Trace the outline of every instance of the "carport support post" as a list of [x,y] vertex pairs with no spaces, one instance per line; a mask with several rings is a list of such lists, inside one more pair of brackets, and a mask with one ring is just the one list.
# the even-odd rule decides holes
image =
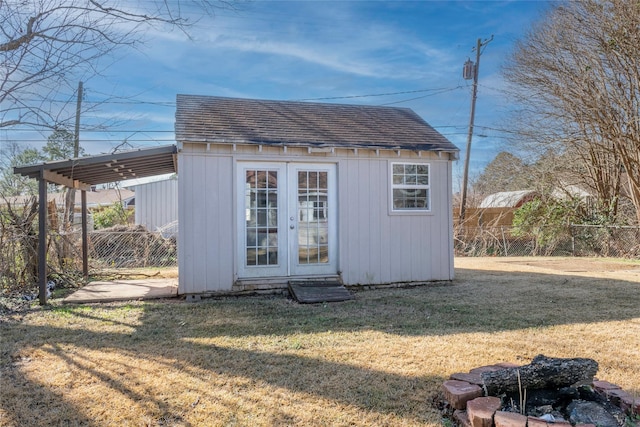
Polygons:
[[83,276],[85,279],[88,278],[88,247],[87,224],[87,201],[86,190],[83,189],[81,192],[81,209],[82,215],[81,219],[82,225],[82,252],[83,272]]
[[38,233],[39,237],[38,252],[38,271],[39,293],[39,299],[40,305],[46,305],[47,301],[46,289],[47,281],[47,250],[46,246],[47,228],[47,182],[44,178],[44,171],[41,169],[41,175],[39,179],[39,226]]

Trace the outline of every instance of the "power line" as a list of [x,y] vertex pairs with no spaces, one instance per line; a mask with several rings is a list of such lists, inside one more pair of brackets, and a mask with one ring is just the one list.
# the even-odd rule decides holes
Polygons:
[[[156,101],[134,100],[110,101],[107,100],[103,101],[95,101],[83,100],[83,103],[87,104],[96,105],[108,104],[121,105],[148,105],[168,107],[176,107],[176,101]],[[51,99],[45,101],[49,103],[64,104],[72,104],[72,101],[68,100],[62,100]],[[22,101],[27,102],[41,102],[44,100],[36,99],[22,99]]]
[[[172,134],[176,132],[172,130],[107,130],[81,129],[81,133],[138,133],[149,134],[156,133],[165,134],[169,133]],[[505,129],[493,128],[479,125],[475,127],[483,129],[498,131],[508,133],[518,133],[518,132]],[[436,125],[432,124],[433,127],[442,129],[445,128],[453,128],[462,129],[466,126],[462,125]],[[18,131],[21,132],[39,132],[38,130],[30,129],[11,128],[10,132]],[[5,133],[10,131],[8,130],[4,130]]]
[[[314,101],[327,100],[350,99],[373,97],[391,96],[407,94],[430,92],[435,92],[434,95],[451,91],[463,88],[463,86],[459,85],[458,86],[449,88],[432,88],[393,92],[368,94],[325,97],[295,99],[291,101]],[[176,107],[176,101],[157,101],[135,100],[130,100],[112,101],[108,100],[100,101],[94,101],[84,100],[83,102],[87,104],[97,105],[104,104],[127,105],[149,105],[169,107]],[[47,102],[69,104],[70,100],[57,100],[47,100]],[[39,102],[42,100],[26,99],[25,102]],[[411,100],[425,98],[420,97],[404,101],[398,101],[398,103],[403,102],[407,102]],[[394,103],[381,104],[384,105],[390,105]]]
[[[130,139],[126,138],[122,139],[83,139],[81,138],[80,142],[84,143],[107,142],[120,142],[124,141],[131,142],[175,142],[175,139]],[[46,139],[11,139],[11,141],[21,143],[33,142],[37,143],[46,141]]]
[[[87,129],[81,129],[81,133],[174,133],[174,130],[139,130],[141,129],[133,130],[109,130]],[[41,132],[38,130],[33,129],[17,128],[10,129],[11,132],[15,131],[26,132]]]
[[[309,98],[297,99],[293,101],[311,101],[326,100],[349,99],[371,97],[389,96],[406,94],[427,92],[440,91],[448,91],[455,90],[461,88],[461,86],[458,86],[454,88],[441,88],[421,89],[415,90],[394,92],[384,93],[371,94],[357,95],[339,96],[329,97]],[[382,105],[388,105],[387,103]]]
[[444,89],[438,92],[430,94],[399,101],[392,102],[381,104],[382,106],[398,104],[408,102],[425,98],[436,95],[453,91],[459,89],[460,89],[464,86],[457,86],[457,87],[446,89]]

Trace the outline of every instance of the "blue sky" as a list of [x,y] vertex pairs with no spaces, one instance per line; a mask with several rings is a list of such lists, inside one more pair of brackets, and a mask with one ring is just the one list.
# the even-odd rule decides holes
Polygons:
[[[180,32],[157,28],[147,31],[145,42],[136,49],[120,50],[117,57],[103,59],[103,75],[85,78],[84,106],[91,108],[82,115],[81,145],[91,154],[111,151],[126,139],[128,148],[173,144],[175,97],[177,93],[285,100],[310,100],[322,102],[387,105],[411,108],[460,148],[463,160],[470,111],[471,81],[463,80],[461,68],[467,58],[475,59],[474,47],[477,39],[495,38],[482,52],[476,117],[476,135],[473,140],[471,171],[472,178],[501,150],[508,149],[502,136],[510,107],[503,92],[505,84],[499,70],[514,44],[549,5],[547,1],[354,1],[346,2],[288,1],[282,2],[257,1],[244,4],[236,10],[219,10],[214,17],[203,17],[191,30],[192,40]],[[37,137],[21,131],[15,138],[30,141],[38,147]],[[462,160],[454,165],[454,183],[462,179]],[[97,125],[108,126],[109,132],[91,130]]]

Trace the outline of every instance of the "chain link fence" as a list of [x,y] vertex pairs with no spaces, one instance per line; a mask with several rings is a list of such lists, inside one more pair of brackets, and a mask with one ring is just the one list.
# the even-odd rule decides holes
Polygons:
[[177,250],[176,233],[166,237],[160,232],[148,232],[142,226],[137,229],[122,231],[97,231],[88,233],[88,254],[91,267],[95,269],[104,268],[129,268],[152,267],[177,267]]
[[[177,233],[148,232],[144,227],[122,227],[105,230],[88,232],[88,256],[90,275],[98,278],[106,273],[111,276],[115,268],[121,270],[152,267],[159,268],[177,266]],[[37,229],[32,228],[2,227],[0,235],[0,290],[3,295],[31,292],[37,286],[38,260],[38,240]],[[74,286],[82,281],[82,239],[80,231],[67,232],[49,231],[47,241],[47,259],[48,279],[64,286]]]
[[[455,256],[566,256],[640,258],[640,227],[570,225],[565,227],[541,228],[528,233],[521,233],[509,226],[486,227],[456,227],[454,231]],[[112,275],[114,270],[157,267],[177,267],[177,232],[149,232],[143,226],[123,227],[88,232],[88,256],[91,276]],[[0,284],[3,294],[34,288],[37,281],[37,251],[38,243],[37,230],[32,226],[20,228],[20,224],[33,223],[31,216],[26,216],[24,222],[14,221],[15,225],[4,224],[0,230]],[[77,231],[66,233],[50,231],[47,240],[47,263],[50,278],[69,283],[80,282],[82,268],[81,233]]]
[[552,227],[540,228],[529,233],[522,233],[515,228],[506,226],[488,227],[457,227],[454,231],[455,256],[564,256],[640,258],[640,227],[612,226],[569,225],[562,227],[556,226]]

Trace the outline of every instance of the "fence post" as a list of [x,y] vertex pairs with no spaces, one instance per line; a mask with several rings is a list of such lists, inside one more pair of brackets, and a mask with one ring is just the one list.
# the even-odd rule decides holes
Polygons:
[[39,301],[40,305],[47,305],[47,297],[46,293],[47,289],[47,247],[46,243],[47,237],[47,182],[44,177],[44,172],[42,171],[38,181],[39,189],[39,197],[38,201],[39,205],[39,222],[38,231],[39,235],[38,252],[38,273],[39,295]]
[[508,251],[507,244],[504,231],[504,226],[501,226],[501,230],[503,242],[504,248],[505,257],[509,256],[508,255]]
[[87,215],[87,197],[86,190],[82,189],[81,192],[81,216],[82,238],[82,264],[83,276],[86,280],[88,277],[88,239],[87,224],[88,220]]
[[575,240],[574,225],[572,224],[569,225],[571,235],[572,251],[572,256],[575,257]]

